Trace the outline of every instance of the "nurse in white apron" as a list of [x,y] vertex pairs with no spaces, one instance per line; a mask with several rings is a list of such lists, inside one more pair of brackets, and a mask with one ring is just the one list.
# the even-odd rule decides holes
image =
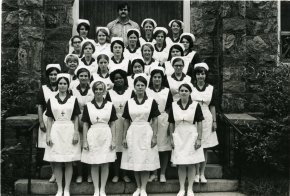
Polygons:
[[171,59],[171,63],[174,69],[174,73],[171,75],[167,77],[169,87],[173,96],[174,101],[176,101],[180,98],[178,89],[181,84],[186,83],[192,86],[190,83],[191,81],[191,77],[183,73],[184,63],[184,62],[183,58],[179,57],[174,57]]
[[184,47],[184,57],[185,61],[189,62],[188,74],[191,76],[193,71],[194,65],[201,62],[200,56],[199,55],[194,49],[195,36],[193,34],[189,33],[182,33],[180,37],[180,43],[182,43]]
[[142,57],[141,52],[141,50],[139,38],[141,35],[139,30],[137,29],[128,29],[127,34],[128,45],[124,50],[124,58],[126,58],[130,60],[131,62],[134,58],[138,58]]
[[214,93],[214,87],[207,83],[207,79],[209,67],[206,63],[199,63],[195,64],[194,71],[194,84],[192,95],[192,99],[196,101],[200,104],[204,117],[204,121],[202,123],[202,146],[204,149],[205,161],[197,165],[197,174],[195,177],[195,182],[208,183],[204,175],[206,165],[207,157],[207,149],[218,145],[217,133],[216,132],[217,127],[216,120],[216,111],[215,107],[216,97],[216,93]]
[[70,75],[70,84],[69,88],[70,90],[74,88],[78,85],[79,85],[79,79],[78,81],[76,74],[75,76],[75,71],[79,65],[80,62],[79,59],[78,55],[74,54],[70,54],[66,55],[66,56],[64,60],[65,64],[68,69],[67,73]]
[[142,45],[141,50],[142,55],[144,63],[145,63],[144,73],[149,76],[150,76],[150,70],[155,67],[159,66],[159,62],[157,61],[153,58],[154,50],[154,45],[150,43],[144,43],[146,44]]
[[[83,126],[83,122],[81,121],[85,104],[93,100],[94,96],[89,84],[90,80],[90,71],[87,67],[83,66],[79,66],[75,71],[75,75],[76,75],[79,81],[79,85],[72,89],[72,94],[76,97],[77,97],[80,110],[81,110],[81,114],[79,116],[79,126],[80,140],[82,146],[83,131],[82,133]],[[77,162],[77,175],[76,182],[80,184],[83,180],[83,164],[79,162]],[[92,182],[91,176],[89,173],[87,180],[88,182]]]
[[[54,173],[56,180],[58,189],[56,196],[70,196],[70,185],[72,177],[73,172],[72,161],[79,161],[81,157],[81,146],[79,141],[78,120],[78,116],[80,113],[80,111],[77,99],[75,96],[71,96],[68,92],[69,82],[70,77],[69,74],[58,74],[58,78],[57,81],[59,93],[54,97],[50,98],[47,104],[47,110],[46,114],[48,118],[47,125],[47,131],[46,140],[47,146],[45,150],[44,160],[54,163]],[[62,163],[66,164],[65,165],[65,184],[64,189],[62,185],[63,172],[62,167]]]
[[[122,143],[123,139],[124,123],[124,119],[122,116],[127,99],[128,100],[132,97],[133,91],[132,89],[128,88],[127,74],[124,70],[120,69],[116,69],[116,70],[110,73],[110,78],[112,82],[113,80],[114,85],[112,89],[108,91],[106,99],[109,101],[111,101],[116,109],[117,117],[119,118],[115,121],[116,129],[116,152],[117,158],[115,162],[113,164],[113,169],[114,167],[112,182],[115,183],[119,181],[120,173],[120,168],[121,160],[123,149]],[[128,176],[126,170],[122,170],[122,172],[123,180],[127,183],[131,182],[131,180]]]
[[196,102],[191,100],[190,95],[192,91],[191,87],[187,84],[181,84],[179,88],[180,99],[176,102],[172,102],[172,107],[168,118],[172,144],[173,149],[171,159],[172,163],[178,166],[178,174],[180,186],[180,189],[177,196],[185,196],[185,185],[186,175],[188,178],[188,183],[187,196],[194,196],[193,187],[194,178],[195,172],[195,164],[199,163],[204,161],[204,157],[203,150],[201,147],[202,131],[202,123],[203,117],[200,105]]
[[115,70],[116,69],[121,69],[127,72],[129,67],[130,61],[129,59],[124,57],[124,51],[125,47],[123,39],[119,37],[113,37],[111,41],[111,51],[113,54],[112,58],[111,56],[111,61],[109,65],[109,71],[111,72]]
[[156,26],[157,28],[157,23],[155,22],[156,21],[150,18],[147,18],[142,21],[141,26],[144,32],[144,36],[143,36],[139,38],[140,44],[141,46],[145,44],[146,43],[150,43],[155,44],[156,41],[154,40],[153,35],[153,30],[154,30]]
[[[61,68],[59,64],[48,64],[46,67],[46,75],[48,79],[48,83],[46,85],[42,85],[42,86],[38,94],[37,102],[39,123],[40,124],[38,134],[38,140],[37,144],[38,150],[37,157],[38,162],[39,162],[43,160],[44,150],[47,145],[46,142],[47,119],[46,112],[46,104],[50,97],[54,97],[58,92],[57,83],[57,74],[61,72]],[[49,182],[55,182],[55,178],[53,174],[49,180]],[[51,163],[52,170],[53,172],[53,166]]]
[[[138,57],[138,58],[133,59],[130,65],[128,73],[129,73],[129,76],[127,77],[129,88],[134,89],[134,79],[136,74],[144,73],[144,70],[145,64],[142,58]],[[148,82],[150,77],[146,75],[146,79]]]
[[175,20],[171,20],[168,25],[170,28],[172,33],[172,37],[170,37],[170,38],[173,44],[174,43],[178,43],[180,40],[180,36],[184,27],[184,23],[180,20],[174,19]]
[[94,41],[85,41],[84,43],[83,41],[80,61],[80,65],[89,67],[91,74],[97,73],[98,69],[98,65],[96,59],[92,56],[95,51],[95,45]]
[[146,186],[149,178],[149,172],[160,168],[160,165],[157,145],[157,118],[160,114],[157,103],[153,98],[147,97],[145,92],[147,84],[147,81],[144,76],[146,74],[140,74],[139,76],[135,77],[134,84],[136,95],[132,98],[128,100],[125,106],[123,116],[125,118],[124,127],[123,144],[124,148],[121,163],[121,168],[127,170],[134,170],[135,179],[137,184],[137,188],[133,195],[134,196],[147,196],[146,190]]
[[[170,153],[172,149],[171,147],[170,138],[168,132],[168,114],[171,107],[172,101],[173,103],[173,98],[169,88],[166,87],[165,79],[164,68],[160,66],[154,68],[151,72],[151,76],[149,86],[146,91],[147,95],[155,100],[158,104],[158,108],[161,114],[161,115],[157,117],[158,130],[157,133],[157,145],[159,153],[161,169],[160,174],[160,182],[166,182],[166,178],[165,175]],[[150,176],[149,181],[157,181],[157,170],[155,170],[153,174]]]
[[110,33],[108,28],[106,27],[96,27],[96,39],[95,52],[93,54],[93,58],[96,59],[97,59],[98,55],[103,54],[105,54],[109,56],[110,57],[112,57],[112,53],[110,49]]
[[[92,90],[94,93],[94,100],[86,104],[83,115],[82,120],[84,123],[83,129],[84,139],[81,161],[91,165],[91,175],[93,180],[94,188],[94,196],[106,196],[105,189],[108,177],[109,171],[109,163],[114,162],[116,158],[116,154],[115,150],[116,146],[115,141],[115,122],[117,119],[116,112],[115,108],[112,103],[104,99],[103,96],[106,91],[106,86],[102,81],[98,81],[93,84]],[[99,179],[102,181],[99,184]]]
[[172,43],[169,37],[167,37],[168,33],[168,31],[166,28],[162,27],[156,27],[153,32],[154,38],[156,41],[156,43],[154,45],[155,53],[154,51],[153,58],[158,61],[160,65],[163,65],[166,60],[167,60],[170,48]]

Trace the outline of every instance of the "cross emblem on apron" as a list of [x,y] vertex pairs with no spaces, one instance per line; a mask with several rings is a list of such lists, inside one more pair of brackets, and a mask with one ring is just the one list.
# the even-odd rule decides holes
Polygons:
[[121,103],[119,106],[120,111],[123,107],[123,105]]
[[65,112],[63,111],[62,110],[61,115],[64,116]]
[[96,120],[97,118],[97,123],[100,118],[98,117],[97,117]]
[[201,102],[203,106],[204,101],[202,100]]

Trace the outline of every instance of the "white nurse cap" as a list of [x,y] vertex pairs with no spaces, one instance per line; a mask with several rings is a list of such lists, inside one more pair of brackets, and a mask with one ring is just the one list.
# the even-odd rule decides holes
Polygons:
[[124,43],[124,42],[123,38],[119,37],[113,37],[111,40],[111,44],[116,41],[120,41]]
[[165,32],[166,36],[168,34],[168,30],[164,27],[156,27],[153,32],[154,35],[157,31],[161,31]]
[[108,34],[109,36],[110,34],[110,32],[108,28],[106,27],[96,27],[96,34],[99,30],[104,29]]
[[135,28],[134,29],[132,28],[130,29],[128,29],[127,32],[127,37],[130,31],[131,32],[132,31],[137,32],[139,38],[141,35],[141,34],[139,30]]
[[170,27],[171,27],[173,22],[180,22],[181,24],[181,29],[185,28],[184,27],[184,25],[183,21],[175,19],[173,20],[171,20],[168,25]]
[[184,63],[184,59],[180,56],[176,57],[172,57],[171,61],[169,62],[172,64],[174,63],[172,62],[176,59],[181,59]]
[[134,77],[134,82],[136,78],[140,76],[143,77],[148,83],[148,76],[144,73],[137,73],[139,74],[135,74]]
[[77,26],[81,24],[82,23],[84,23],[90,26],[90,22],[88,20],[84,19],[78,19],[77,24]]
[[91,76],[91,69],[87,66],[83,65],[79,65],[81,66],[78,66],[74,72],[75,75],[77,75],[78,71],[81,69],[86,69],[89,73]]
[[144,27],[144,26],[147,21],[151,21],[153,23],[153,27],[154,29],[157,25],[157,24],[154,20],[150,18],[147,18],[143,20],[141,24],[141,27],[145,28]]
[[195,42],[195,40],[196,40],[194,35],[190,33],[182,33],[180,37],[180,40],[182,40],[183,36],[187,36],[186,35],[191,37],[192,41]]
[[51,68],[55,68],[59,70],[60,72],[61,70],[60,64],[49,64],[46,66],[46,70],[50,69]]
[[184,49],[185,51],[184,45],[180,43],[173,43],[170,48],[171,48],[176,45],[180,46],[184,52]]
[[198,63],[194,65],[194,69],[195,69],[199,67],[201,67],[207,70],[208,72],[209,69],[208,65],[206,63],[202,62],[203,63]]
[[150,70],[150,75],[151,75],[153,71],[158,70],[160,70],[163,74],[164,76],[165,70],[162,66],[153,66]]
[[70,83],[70,74],[66,73],[61,73],[57,75],[57,81],[59,78],[63,78],[63,77],[68,79]]

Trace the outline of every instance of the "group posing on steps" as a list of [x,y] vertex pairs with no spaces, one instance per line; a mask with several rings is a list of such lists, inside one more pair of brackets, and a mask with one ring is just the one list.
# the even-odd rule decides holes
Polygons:
[[[208,83],[209,66],[200,60],[198,52],[193,49],[195,37],[192,33],[182,33],[184,26],[183,22],[175,19],[169,22],[169,28],[172,32],[172,37],[168,37],[168,28],[158,26],[155,20],[148,18],[144,19],[141,25],[142,34],[138,24],[129,19],[130,6],[126,3],[120,3],[117,9],[118,15],[117,19],[111,22],[105,27],[96,27],[96,40],[87,38],[90,27],[90,21],[81,18],[77,22],[77,34],[69,40],[69,52],[64,59],[66,70],[61,68],[59,63],[46,65],[47,83],[41,87],[38,96],[38,111],[40,127],[39,126],[38,143],[39,154],[43,160],[50,163],[53,173],[48,182],[56,182],[58,187],[56,196],[69,196],[74,164],[76,168],[76,183],[82,183],[86,168],[88,174],[87,181],[94,183],[94,196],[106,196],[105,188],[109,173],[109,164],[112,164],[113,174],[112,182],[116,183],[121,179],[127,183],[131,182],[128,172],[133,171],[137,187],[132,196],[147,196],[146,189],[147,182],[158,181],[166,183],[166,170],[169,163],[177,167],[180,186],[177,196],[194,196],[193,183],[206,183],[205,170],[207,159],[207,149],[218,145],[216,130],[216,94],[213,86]],[[64,188],[62,183],[63,171],[65,178]],[[187,190],[184,186],[187,177],[188,185]]]

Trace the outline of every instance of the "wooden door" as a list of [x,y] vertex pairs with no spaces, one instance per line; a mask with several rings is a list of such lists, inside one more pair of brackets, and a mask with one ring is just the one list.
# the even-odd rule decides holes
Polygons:
[[[162,26],[168,28],[168,24],[172,19],[176,19],[183,20],[183,1],[162,1],[158,0],[152,1],[134,1],[130,0],[132,1],[127,1],[131,9],[129,15],[130,19],[136,22],[140,25],[144,18],[151,18],[156,21],[158,26]],[[117,9],[118,3],[123,0],[116,1],[114,0],[80,0],[79,11],[79,16],[80,18],[89,20],[91,24],[91,29],[89,33],[88,37],[94,39],[95,37],[95,26],[105,26],[111,21],[116,19],[118,14]]]

